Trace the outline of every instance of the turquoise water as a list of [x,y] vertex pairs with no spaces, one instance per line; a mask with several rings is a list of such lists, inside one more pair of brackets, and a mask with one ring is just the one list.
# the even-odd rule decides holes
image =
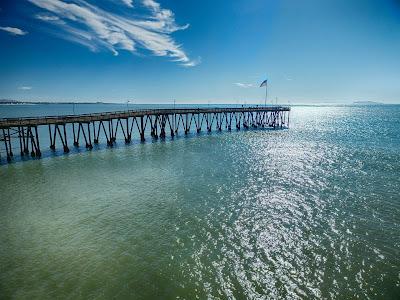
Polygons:
[[[317,298],[334,299],[399,299],[400,289],[400,106],[364,106],[292,107],[290,129],[277,131],[254,130],[195,135],[169,140],[82,152],[0,166],[0,298],[34,299],[197,299],[261,299],[268,298],[291,299]],[[1,107],[2,116],[18,113],[19,107]],[[35,107],[36,113],[25,108],[31,114],[46,112],[46,106]]]

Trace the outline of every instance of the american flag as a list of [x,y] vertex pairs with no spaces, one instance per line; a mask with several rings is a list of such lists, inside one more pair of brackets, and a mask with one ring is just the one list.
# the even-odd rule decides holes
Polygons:
[[265,80],[261,83],[260,87],[267,86],[267,79]]

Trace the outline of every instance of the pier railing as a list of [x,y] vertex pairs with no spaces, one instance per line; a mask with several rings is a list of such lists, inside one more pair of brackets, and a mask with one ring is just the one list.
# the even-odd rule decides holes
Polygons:
[[39,131],[43,133],[43,128],[48,127],[49,148],[55,150],[57,145],[61,146],[65,153],[69,152],[70,141],[72,138],[74,147],[79,147],[80,143],[84,141],[85,147],[89,150],[102,139],[111,147],[116,143],[117,137],[123,138],[126,143],[130,143],[134,135],[137,135],[140,141],[144,142],[146,133],[150,133],[151,138],[165,138],[168,130],[172,138],[181,130],[187,135],[194,126],[197,132],[201,132],[204,126],[209,133],[214,129],[220,131],[224,128],[230,131],[234,126],[238,131],[242,128],[268,127],[273,128],[289,128],[290,107],[286,106],[255,106],[257,107],[221,108],[216,107],[208,108],[143,109],[95,113],[89,114],[11,118],[0,119],[1,139],[4,145],[7,161],[11,162],[14,155],[13,149],[19,148],[21,156],[41,157],[41,140],[39,136]]

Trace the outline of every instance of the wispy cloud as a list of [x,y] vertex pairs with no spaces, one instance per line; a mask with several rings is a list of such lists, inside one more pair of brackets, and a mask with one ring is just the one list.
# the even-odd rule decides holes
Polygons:
[[250,88],[255,87],[255,85],[250,83],[242,83],[238,82],[233,84],[235,85],[242,88]]
[[33,88],[30,86],[22,86],[18,87],[19,90],[28,91],[26,90],[30,90]]
[[[145,49],[151,52],[153,55],[170,57],[174,61],[179,62],[181,65],[189,67],[197,65],[200,61],[190,59],[180,45],[175,42],[171,35],[175,31],[187,29],[189,25],[179,26],[176,24],[174,15],[172,11],[167,9],[163,9],[160,4],[153,0],[141,0],[142,9],[145,9],[146,14],[139,17],[135,14],[127,15],[119,15],[91,4],[84,0],[76,0],[67,2],[63,0],[29,0],[30,2],[52,14],[52,18],[46,17],[40,19],[46,21],[54,21],[54,15],[64,22],[55,22],[66,33],[63,38],[86,46],[93,51],[98,51],[105,48],[117,55],[119,50],[124,50],[132,52],[137,52],[139,48]],[[126,4],[133,4],[132,1],[122,1]]]
[[120,0],[129,7],[133,7],[133,0]]
[[61,20],[60,19],[58,16],[52,15],[42,14],[38,14],[34,17],[37,19],[44,21],[52,22],[57,21]]
[[27,34],[29,33],[18,28],[12,27],[0,27],[0,31],[1,30],[5,31],[12,35],[18,36],[22,36]]

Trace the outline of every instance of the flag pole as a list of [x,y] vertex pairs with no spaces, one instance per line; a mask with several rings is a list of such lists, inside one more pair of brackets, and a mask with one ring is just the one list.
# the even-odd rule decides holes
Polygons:
[[266,89],[265,102],[264,106],[266,106],[267,100],[267,83],[266,85]]

